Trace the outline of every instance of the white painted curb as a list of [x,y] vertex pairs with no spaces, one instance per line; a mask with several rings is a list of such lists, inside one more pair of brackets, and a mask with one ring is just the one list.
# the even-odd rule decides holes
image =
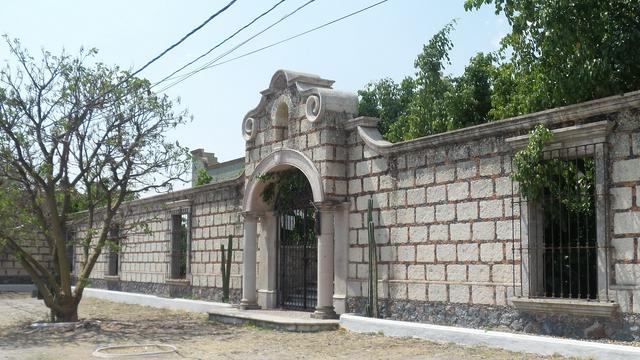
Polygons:
[[340,318],[340,326],[350,331],[362,333],[382,333],[386,336],[419,338],[441,343],[451,342],[462,345],[483,345],[518,352],[525,352],[546,355],[559,354],[565,356],[582,357],[611,360],[626,359],[640,359],[640,347],[625,346],[585,341],[492,331],[426,324],[399,321],[368,318],[351,314],[343,314]]
[[85,288],[83,292],[83,296],[105,300],[130,304],[142,305],[165,309],[178,310],[207,313],[222,309],[232,308],[231,304],[195,300],[171,298],[164,298],[152,295],[141,294],[90,288]]
[[0,292],[31,292],[36,289],[35,285],[31,284],[1,284],[0,287]]

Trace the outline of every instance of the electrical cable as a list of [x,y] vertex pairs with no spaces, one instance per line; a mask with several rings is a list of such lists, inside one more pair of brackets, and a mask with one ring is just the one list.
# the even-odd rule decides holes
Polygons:
[[[182,82],[188,78],[204,70],[225,64],[245,57],[268,49],[318,30],[358,14],[389,1],[387,0],[383,0],[378,2],[328,22],[305,31],[268,45],[232,58],[222,62],[216,62],[226,55],[222,55],[217,59],[189,73],[182,75],[180,79],[159,90],[159,92],[163,92],[172,87]],[[228,51],[227,56],[232,51]]]
[[[242,42],[229,50],[210,61],[201,66],[202,67],[210,64],[216,61],[232,52],[275,26],[289,17],[293,15],[316,0],[309,0],[304,4],[300,6],[293,11],[287,14],[280,19]],[[152,88],[161,83],[168,80],[173,80],[185,77],[191,73],[180,75],[173,77],[166,77],[152,85]]]
[[250,26],[258,20],[266,15],[272,11],[287,0],[280,0],[280,1],[245,25],[223,40],[196,58],[173,72],[161,80],[157,82],[151,86],[152,88],[161,83],[165,81],[194,63],[206,56],[229,40],[236,36],[236,35]]

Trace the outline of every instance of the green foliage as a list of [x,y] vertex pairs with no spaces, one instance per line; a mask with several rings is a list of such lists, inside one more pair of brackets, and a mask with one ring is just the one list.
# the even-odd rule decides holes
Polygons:
[[274,210],[280,213],[285,213],[292,209],[306,207],[311,199],[312,192],[308,181],[305,175],[299,169],[289,169],[286,170],[257,175],[258,180],[266,183],[261,195],[264,202],[273,206]]
[[531,132],[527,146],[523,149],[517,152],[513,158],[513,171],[511,175],[512,179],[519,183],[520,191],[523,196],[532,201],[540,199],[544,194],[545,190],[548,185],[547,170],[543,158],[544,143],[553,137],[553,133],[543,125],[539,125]]
[[228,235],[228,239],[227,252],[225,252],[225,248],[224,244],[221,244],[221,266],[223,289],[223,296],[222,301],[228,304],[230,297],[230,276],[231,272],[232,252],[232,235]]
[[[155,191],[170,190],[174,182],[182,181],[189,167],[187,149],[168,139],[166,133],[187,121],[185,112],[173,113],[173,103],[167,96],[154,93],[148,80],[130,77],[128,71],[96,62],[96,49],[84,50],[73,56],[63,52],[57,56],[43,50],[38,59],[23,48],[18,40],[12,40],[5,36],[8,57],[0,69],[0,178],[4,182],[0,194],[0,216],[5,223],[0,225],[0,238],[16,256],[59,321],[73,321],[77,319],[77,307],[88,277],[99,258],[105,245],[109,245],[108,233],[113,223],[122,218],[128,210],[120,206],[126,201],[137,198],[139,194]],[[31,255],[25,243],[37,237],[49,249],[51,264]],[[67,249],[75,245],[79,259],[74,289]],[[83,236],[71,237],[75,221],[84,224]],[[130,218],[126,226],[139,221]]]
[[555,1],[537,0],[467,0],[464,5],[467,10],[479,8],[486,4],[494,4],[496,13],[503,13],[511,26],[511,32],[502,39],[502,53],[511,52],[510,59],[499,66],[496,78],[497,85],[494,89],[492,116],[497,119],[580,102],[640,89],[640,64],[637,60],[640,56],[640,0],[559,0]]
[[213,180],[212,176],[210,176],[205,168],[198,168],[197,172],[196,185],[197,186],[208,184]]
[[366,88],[358,92],[360,97],[359,108],[360,115],[376,117],[380,119],[378,126],[381,133],[385,134],[389,133],[390,127],[396,120],[402,116],[406,115],[406,111],[412,101],[415,88],[415,82],[411,77],[407,77],[400,84],[396,84],[392,79],[386,78],[374,83],[368,84]]
[[450,63],[449,52],[454,46],[449,37],[456,22],[449,23],[424,45],[414,64],[416,69],[415,78],[407,77],[399,84],[388,78],[369,84],[359,92],[361,100],[359,108],[360,115],[380,117],[379,130],[388,141],[397,142],[551,108],[572,104],[640,89],[640,40],[640,0],[560,0],[556,1],[536,0],[466,0],[465,10],[477,9],[487,4],[493,4],[497,14],[504,14],[512,29],[501,41],[502,47],[498,52],[487,54],[480,53],[473,57],[460,76],[443,75],[444,67]]
[[455,21],[448,24],[441,30],[425,45],[415,61],[416,78],[406,77],[399,86],[390,79],[384,79],[369,85],[359,92],[361,99],[359,110],[360,115],[378,117],[382,120],[379,125],[380,130],[387,140],[395,142],[443,132],[488,121],[488,113],[491,107],[491,88],[494,56],[480,53],[473,57],[462,75],[458,77],[443,74],[445,65],[449,64],[449,51],[454,47],[448,35],[454,30]]
[[[593,198],[595,180],[594,163],[593,158],[587,157],[572,159],[544,159],[544,144],[553,137],[552,132],[543,125],[539,125],[531,132],[528,144],[525,148],[517,152],[512,160],[514,168],[511,175],[512,179],[518,182],[521,194],[529,201],[540,201],[546,197],[550,197],[562,204],[566,211],[576,214],[585,214],[592,213],[594,209],[594,196]],[[545,206],[545,211],[552,212],[560,210]]]

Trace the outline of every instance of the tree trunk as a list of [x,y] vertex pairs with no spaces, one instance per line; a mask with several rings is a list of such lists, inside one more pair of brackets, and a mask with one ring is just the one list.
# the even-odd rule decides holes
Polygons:
[[65,296],[60,298],[57,303],[60,310],[52,310],[53,316],[55,322],[74,322],[78,321],[78,314],[77,310],[78,308],[78,304],[73,297],[69,296]]

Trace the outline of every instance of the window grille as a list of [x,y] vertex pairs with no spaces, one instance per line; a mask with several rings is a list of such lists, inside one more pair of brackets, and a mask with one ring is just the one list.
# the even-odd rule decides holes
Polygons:
[[[542,166],[547,180],[537,198],[530,201],[520,197],[519,191],[513,186],[514,212],[519,211],[521,221],[514,217],[514,236],[512,249],[514,257],[514,288],[519,287],[521,295],[533,298],[554,298],[596,300],[608,300],[609,258],[609,247],[606,240],[606,218],[606,197],[603,192],[605,181],[604,161],[606,153],[606,145],[601,143],[544,150]],[[519,224],[522,240],[516,238],[516,228]],[[519,264],[520,271],[515,270]]]
[[107,254],[108,258],[107,275],[112,276],[118,276],[119,274],[121,236],[120,225],[113,225],[109,232],[109,239],[108,250],[109,250]]
[[190,235],[191,226],[190,217],[190,212],[188,208],[181,208],[171,212],[171,278],[176,279],[184,279],[189,271]]

